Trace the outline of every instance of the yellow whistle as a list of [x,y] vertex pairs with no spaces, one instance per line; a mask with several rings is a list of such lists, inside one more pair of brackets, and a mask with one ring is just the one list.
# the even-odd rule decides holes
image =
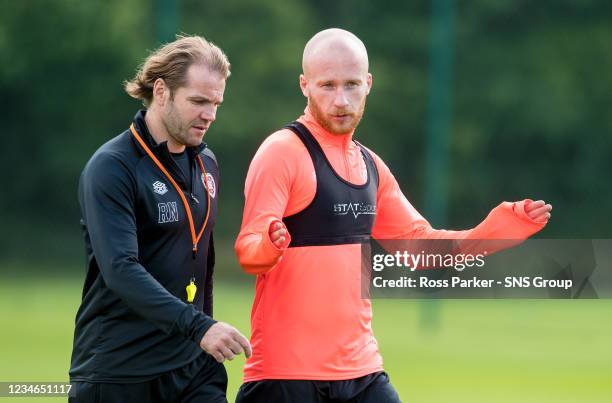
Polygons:
[[190,304],[191,303],[193,302],[197,291],[197,287],[194,282],[194,280],[191,280],[189,284],[186,287],[187,296],[187,300]]

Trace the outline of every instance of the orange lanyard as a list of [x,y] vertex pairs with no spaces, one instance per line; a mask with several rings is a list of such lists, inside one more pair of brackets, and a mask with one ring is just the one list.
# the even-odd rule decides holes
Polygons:
[[187,214],[193,246],[193,257],[195,258],[197,251],[197,245],[203,233],[209,218],[210,210],[210,193],[208,187],[206,171],[199,155],[196,157],[199,165],[203,173],[203,183],[206,189],[207,195],[207,211],[203,225],[198,235],[196,235],[195,227],[191,210],[183,192],[160,161],[156,157],[149,148],[137,132],[132,124],[130,127],[131,132],[142,147],[149,156],[175,188],[182,201]]

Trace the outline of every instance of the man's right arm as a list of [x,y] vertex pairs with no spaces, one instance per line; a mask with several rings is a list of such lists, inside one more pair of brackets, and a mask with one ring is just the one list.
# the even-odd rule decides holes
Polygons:
[[277,132],[265,141],[255,155],[250,165],[245,184],[245,204],[241,229],[235,244],[235,251],[241,265],[246,272],[252,274],[262,274],[274,268],[280,261],[284,252],[291,240],[282,221],[287,205],[295,168],[292,162],[291,145],[286,142],[281,133]]

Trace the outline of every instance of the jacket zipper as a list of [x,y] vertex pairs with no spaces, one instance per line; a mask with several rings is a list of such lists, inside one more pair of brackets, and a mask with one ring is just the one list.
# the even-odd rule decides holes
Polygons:
[[191,162],[190,177],[191,187],[190,198],[192,201],[193,205],[199,204],[199,200],[195,197],[194,192],[195,194],[194,179],[194,174],[196,162],[194,158]]
[[348,182],[351,182],[351,175],[349,167],[348,156],[348,147],[345,146],[345,144],[342,144],[341,150],[342,148],[342,154],[345,165],[345,170]]

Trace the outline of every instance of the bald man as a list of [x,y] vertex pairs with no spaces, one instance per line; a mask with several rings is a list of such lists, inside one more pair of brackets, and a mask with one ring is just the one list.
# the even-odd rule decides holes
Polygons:
[[239,391],[237,402],[338,402],[383,403],[400,401],[385,372],[371,324],[372,312],[370,300],[361,298],[361,245],[372,237],[380,239],[466,239],[524,239],[543,228],[550,217],[551,205],[529,200],[500,204],[475,228],[464,231],[435,230],[414,208],[404,196],[389,169],[375,153],[353,140],[354,131],[363,115],[366,98],[372,87],[372,76],[368,71],[368,56],[364,44],[352,33],[338,29],[329,29],[318,33],[308,42],[304,50],[300,88],[308,103],[303,115],[265,140],[252,160],[246,180],[243,223],[235,247],[241,265],[246,272],[257,276],[255,297],[251,315],[251,341],[253,352],[244,369],[244,383]]

